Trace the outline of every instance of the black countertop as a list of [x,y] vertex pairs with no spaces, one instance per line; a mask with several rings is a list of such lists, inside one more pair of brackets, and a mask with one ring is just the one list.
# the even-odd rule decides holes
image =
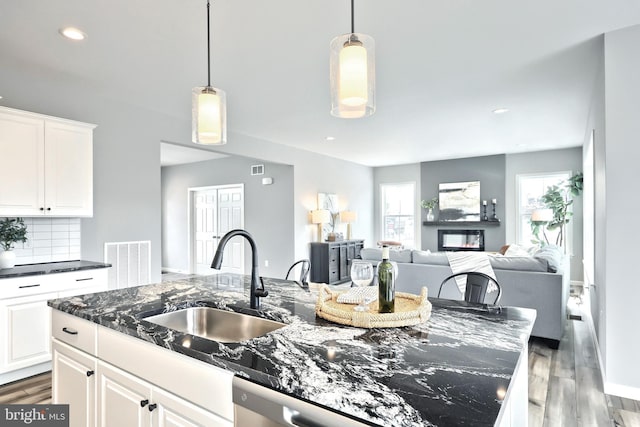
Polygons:
[[192,306],[208,306],[248,313],[249,276],[225,274],[213,276],[199,276],[170,282],[48,301],[51,307],[228,370],[256,383],[361,420],[371,425],[394,426],[493,426],[522,351],[526,344],[535,319],[535,310],[508,307],[498,312],[447,300],[431,299],[433,306],[429,322],[412,327],[367,330],[337,325],[316,317],[315,312],[316,291],[303,289],[294,282],[264,278],[270,296],[262,299],[261,315],[289,325],[264,336],[240,343],[219,343],[168,329],[142,320],[145,316]]
[[92,269],[106,268],[111,267],[111,264],[80,260],[76,260],[72,261],[66,261],[45,263],[18,265],[13,268],[4,269],[0,269],[0,279],[7,278],[27,276],[68,272]]

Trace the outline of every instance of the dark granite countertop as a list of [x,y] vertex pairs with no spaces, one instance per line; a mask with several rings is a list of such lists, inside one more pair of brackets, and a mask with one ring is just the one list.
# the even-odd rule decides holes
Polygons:
[[0,279],[27,276],[68,272],[92,269],[106,268],[111,267],[111,264],[80,260],[75,260],[73,261],[66,261],[45,263],[18,265],[13,268],[4,269],[0,269]]
[[225,274],[214,276],[201,276],[170,282],[48,301],[51,307],[228,370],[259,384],[361,420],[371,425],[394,426],[493,426],[498,416],[504,396],[535,319],[535,312],[529,309],[503,308],[499,313],[452,301],[431,299],[433,307],[429,322],[412,327],[368,330],[337,325],[316,317],[314,307],[318,291],[303,289],[294,282],[264,278],[270,296],[262,299],[261,315],[289,325],[264,336],[240,343],[220,343],[181,333],[141,320],[145,316],[192,306],[208,306],[249,313],[248,302],[249,276]]

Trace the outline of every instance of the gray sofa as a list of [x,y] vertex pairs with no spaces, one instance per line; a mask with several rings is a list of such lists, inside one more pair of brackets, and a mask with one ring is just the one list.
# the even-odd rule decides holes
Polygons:
[[[569,295],[569,273],[567,260],[549,257],[541,252],[540,256],[524,257],[509,257],[493,254],[489,258],[497,280],[502,288],[502,296],[499,304],[503,306],[514,306],[532,308],[538,312],[532,335],[549,340],[549,346],[556,348],[563,334],[566,317],[566,305]],[[397,291],[419,294],[422,287],[427,286],[429,297],[436,297],[442,280],[452,273],[445,253],[432,253],[427,251],[405,250],[390,250],[390,259],[397,262],[398,272],[396,287]],[[381,248],[364,248],[359,255],[362,259],[371,261],[375,266],[381,258]],[[454,284],[450,283],[443,288],[442,298],[461,299],[461,295]],[[486,302],[493,302],[496,293],[487,293]]]

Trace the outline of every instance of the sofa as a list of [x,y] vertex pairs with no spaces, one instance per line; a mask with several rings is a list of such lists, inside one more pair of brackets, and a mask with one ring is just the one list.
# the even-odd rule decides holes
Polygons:
[[[549,347],[556,348],[563,334],[566,317],[566,305],[568,300],[570,283],[569,276],[568,257],[563,257],[560,251],[547,248],[531,255],[507,256],[497,253],[489,253],[489,259],[497,280],[502,289],[501,306],[515,306],[536,309],[537,317],[531,335],[547,339]],[[396,281],[396,291],[419,294],[422,287],[427,286],[429,297],[437,297],[442,280],[452,274],[446,253],[404,249],[390,251],[390,259],[398,264],[398,273]],[[381,259],[381,248],[363,248],[360,253],[361,258],[372,262],[374,268]],[[442,291],[441,298],[462,299],[461,295],[454,283],[449,283]],[[496,293],[488,293],[485,302],[492,303]]]

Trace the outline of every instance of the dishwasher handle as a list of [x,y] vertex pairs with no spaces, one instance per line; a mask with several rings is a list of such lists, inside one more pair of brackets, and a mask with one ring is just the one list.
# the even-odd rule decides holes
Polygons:
[[[234,377],[232,381],[232,397],[235,408],[235,426],[258,425],[279,425],[297,427],[347,427],[364,426],[369,424],[311,403],[240,378]],[[258,424],[254,423],[256,415],[261,419],[266,419],[272,422],[268,424]]]
[[292,426],[301,427],[323,427],[323,425],[318,423],[311,419],[287,407],[283,407],[283,412],[285,420]]

